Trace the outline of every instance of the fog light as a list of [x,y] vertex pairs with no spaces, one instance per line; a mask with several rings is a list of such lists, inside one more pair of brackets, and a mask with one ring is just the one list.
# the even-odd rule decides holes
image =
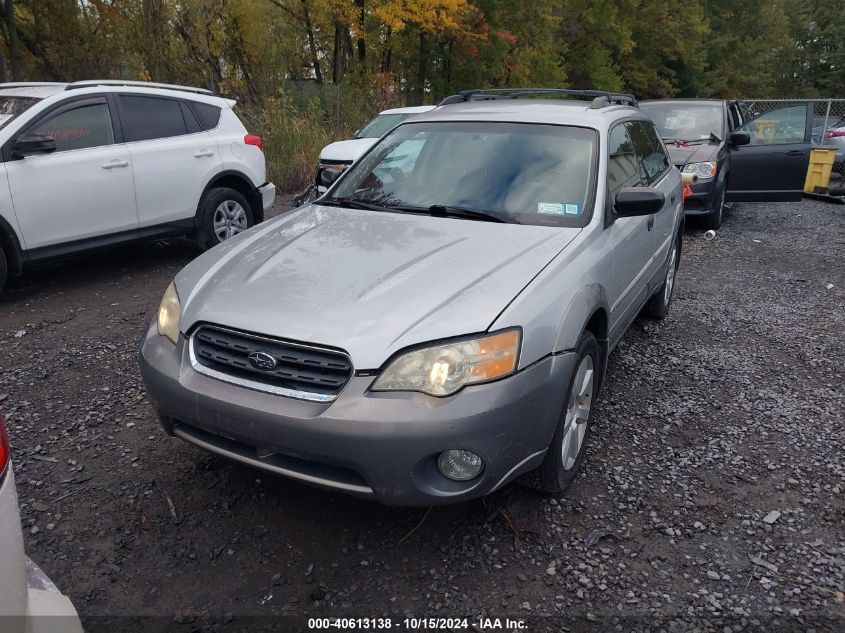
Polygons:
[[457,481],[467,481],[476,477],[482,472],[484,465],[481,457],[469,451],[463,450],[448,450],[442,452],[438,459],[438,468],[443,475],[448,478]]

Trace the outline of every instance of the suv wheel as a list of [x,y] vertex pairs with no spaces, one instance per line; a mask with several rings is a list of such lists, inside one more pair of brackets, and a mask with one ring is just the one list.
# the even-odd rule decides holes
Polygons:
[[2,292],[7,276],[7,272],[8,270],[6,257],[2,246],[0,246],[0,292]]
[[667,316],[672,300],[675,283],[675,277],[680,261],[681,246],[682,238],[680,228],[670,250],[664,282],[643,308],[642,315],[651,318],[662,320]]
[[716,230],[720,228],[723,218],[725,206],[726,189],[727,187],[725,182],[722,188],[716,208],[711,214],[703,218],[703,227],[706,229]]
[[197,236],[200,247],[204,249],[208,249],[244,231],[255,223],[251,207],[245,197],[238,191],[228,188],[214,188],[204,194],[199,206],[199,225]]
[[579,340],[576,350],[578,355],[573,375],[567,387],[567,394],[555,433],[543,463],[536,470],[526,474],[523,479],[524,485],[549,493],[560,493],[567,489],[575,479],[585,456],[587,440],[589,436],[594,401],[598,394],[601,358],[598,345],[592,333],[585,331]]

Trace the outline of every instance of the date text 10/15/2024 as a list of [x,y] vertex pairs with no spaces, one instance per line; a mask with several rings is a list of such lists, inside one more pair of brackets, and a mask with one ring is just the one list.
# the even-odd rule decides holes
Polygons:
[[504,631],[511,632],[528,630],[525,620],[508,618],[480,617],[472,620],[468,618],[410,617],[401,618],[381,617],[349,618],[328,617],[326,618],[308,618],[308,630],[385,630],[408,631],[446,631],[469,630],[486,632],[491,631]]

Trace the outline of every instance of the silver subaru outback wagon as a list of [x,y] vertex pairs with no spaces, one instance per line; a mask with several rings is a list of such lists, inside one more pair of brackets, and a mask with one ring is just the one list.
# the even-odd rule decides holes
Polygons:
[[569,90],[468,91],[446,99],[437,109],[397,125],[344,174],[323,173],[330,190],[314,203],[253,228],[207,252],[185,267],[166,290],[157,318],[143,338],[140,364],[147,391],[166,432],[217,454],[306,483],[398,505],[448,503],[486,495],[516,479],[550,493],[565,490],[579,471],[609,353],[638,313],[662,319],[669,309],[681,248],[683,215],[680,177],[653,126],[629,95]]

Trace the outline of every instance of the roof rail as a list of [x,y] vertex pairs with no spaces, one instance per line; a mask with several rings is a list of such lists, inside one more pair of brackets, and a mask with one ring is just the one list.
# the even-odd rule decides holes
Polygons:
[[606,107],[610,105],[627,105],[633,107],[638,107],[637,99],[631,94],[609,92],[605,91],[546,88],[521,88],[517,89],[482,89],[466,90],[446,98],[440,102],[440,106],[479,100],[490,100],[513,99],[529,96],[566,96],[591,100],[590,108],[595,109]]
[[115,80],[85,80],[83,81],[78,81],[68,84],[65,89],[68,90],[100,86],[115,86],[138,87],[181,91],[214,96],[213,92],[203,88],[163,83],[143,81]]
[[7,89],[23,87],[65,87],[67,84],[63,82],[0,82],[0,89]]

